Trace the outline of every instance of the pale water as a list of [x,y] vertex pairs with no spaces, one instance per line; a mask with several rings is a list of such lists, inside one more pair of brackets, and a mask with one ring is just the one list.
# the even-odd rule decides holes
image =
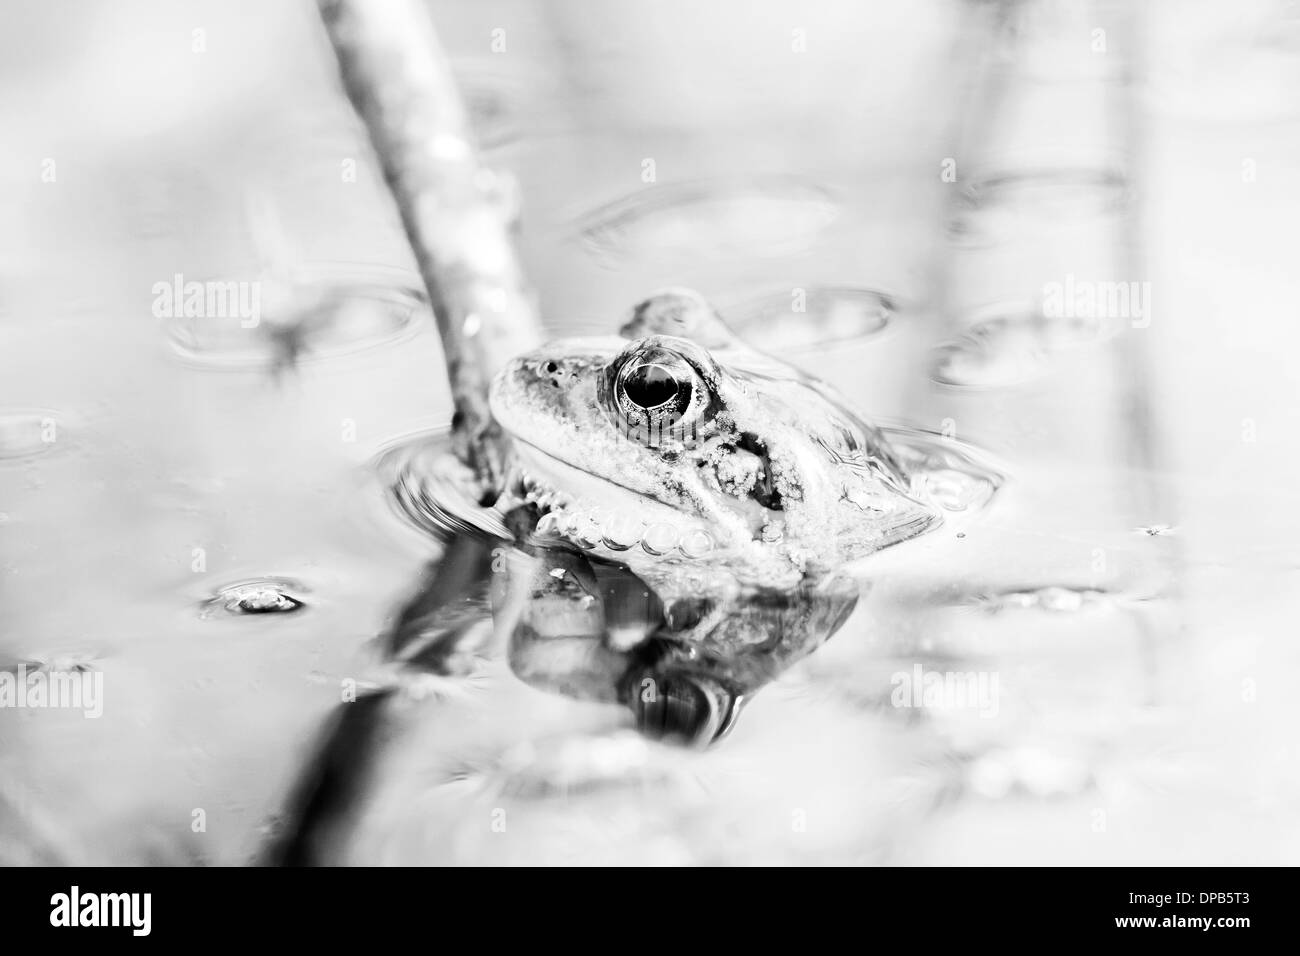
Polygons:
[[[641,735],[623,702],[582,699],[539,659],[511,663],[491,635],[489,601],[428,594],[450,526],[470,542],[504,534],[503,524],[421,470],[450,414],[438,343],[393,211],[340,90],[312,6],[198,3],[28,7],[4,39],[1,111],[13,147],[0,158],[8,214],[0,224],[0,657],[5,667],[103,673],[103,716],[56,708],[0,708],[0,846],[6,862],[250,862],[293,826],[290,796],[335,716],[358,707],[316,835],[330,858],[360,862],[1294,863],[1300,752],[1293,738],[1296,422],[1297,280],[1281,216],[1296,205],[1300,54],[1284,5],[1248,4],[1225,25],[1212,4],[1154,3],[1137,41],[1114,27],[1110,53],[1142,65],[1127,87],[1140,130],[1047,176],[1039,153],[995,157],[1023,175],[966,189],[987,10],[942,1],[903,5],[556,3],[433,4],[492,162],[516,173],[524,199],[521,249],[548,326],[558,333],[613,332],[633,303],[663,284],[699,287],[747,337],[836,383],[869,418],[970,443],[1001,462],[1005,486],[931,534],[878,555],[845,626],[758,689],[712,747],[687,748]],[[1114,327],[1042,320],[1038,295],[1072,280],[1150,283]],[[156,286],[183,281],[259,283],[259,316],[164,314]],[[1000,142],[1098,141],[1091,112],[1016,110]],[[456,638],[438,645],[400,640],[431,629]]]

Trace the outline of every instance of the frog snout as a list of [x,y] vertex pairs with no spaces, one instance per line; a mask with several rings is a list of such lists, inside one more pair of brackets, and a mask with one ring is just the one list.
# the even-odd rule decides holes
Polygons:
[[571,401],[575,386],[582,379],[575,364],[552,354],[534,353],[513,359],[501,370],[490,389],[489,396],[494,416],[509,429],[527,428],[529,423],[558,421],[564,414]]

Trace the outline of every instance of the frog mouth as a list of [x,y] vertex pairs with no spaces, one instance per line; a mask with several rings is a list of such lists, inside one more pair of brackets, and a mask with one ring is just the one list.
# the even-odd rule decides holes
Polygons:
[[536,508],[540,516],[534,533],[540,537],[559,537],[586,550],[603,547],[620,553],[636,549],[654,557],[676,556],[694,560],[708,555],[719,546],[719,535],[706,523],[644,493],[591,473],[515,436],[516,459],[509,486],[514,495]]

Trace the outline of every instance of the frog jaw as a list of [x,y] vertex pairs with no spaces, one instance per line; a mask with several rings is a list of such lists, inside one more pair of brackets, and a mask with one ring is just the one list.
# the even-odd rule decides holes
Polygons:
[[764,521],[730,507],[705,487],[686,488],[683,502],[671,504],[584,470],[516,437],[514,492],[540,511],[536,534],[540,540],[557,539],[597,557],[625,564],[663,594],[671,594],[706,574],[712,591],[735,584],[782,587],[797,585],[803,570],[792,565],[783,548],[762,539],[758,532]]
[[540,513],[539,534],[559,536],[586,550],[618,553],[638,550],[652,557],[671,556],[701,559],[726,542],[709,523],[642,493],[575,466],[515,436],[516,491]]

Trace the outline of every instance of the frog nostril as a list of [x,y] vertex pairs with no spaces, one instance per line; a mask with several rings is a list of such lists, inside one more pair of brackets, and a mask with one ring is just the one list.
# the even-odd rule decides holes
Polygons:
[[532,366],[533,373],[548,385],[557,388],[561,387],[566,377],[566,372],[557,361],[553,360],[539,361]]

